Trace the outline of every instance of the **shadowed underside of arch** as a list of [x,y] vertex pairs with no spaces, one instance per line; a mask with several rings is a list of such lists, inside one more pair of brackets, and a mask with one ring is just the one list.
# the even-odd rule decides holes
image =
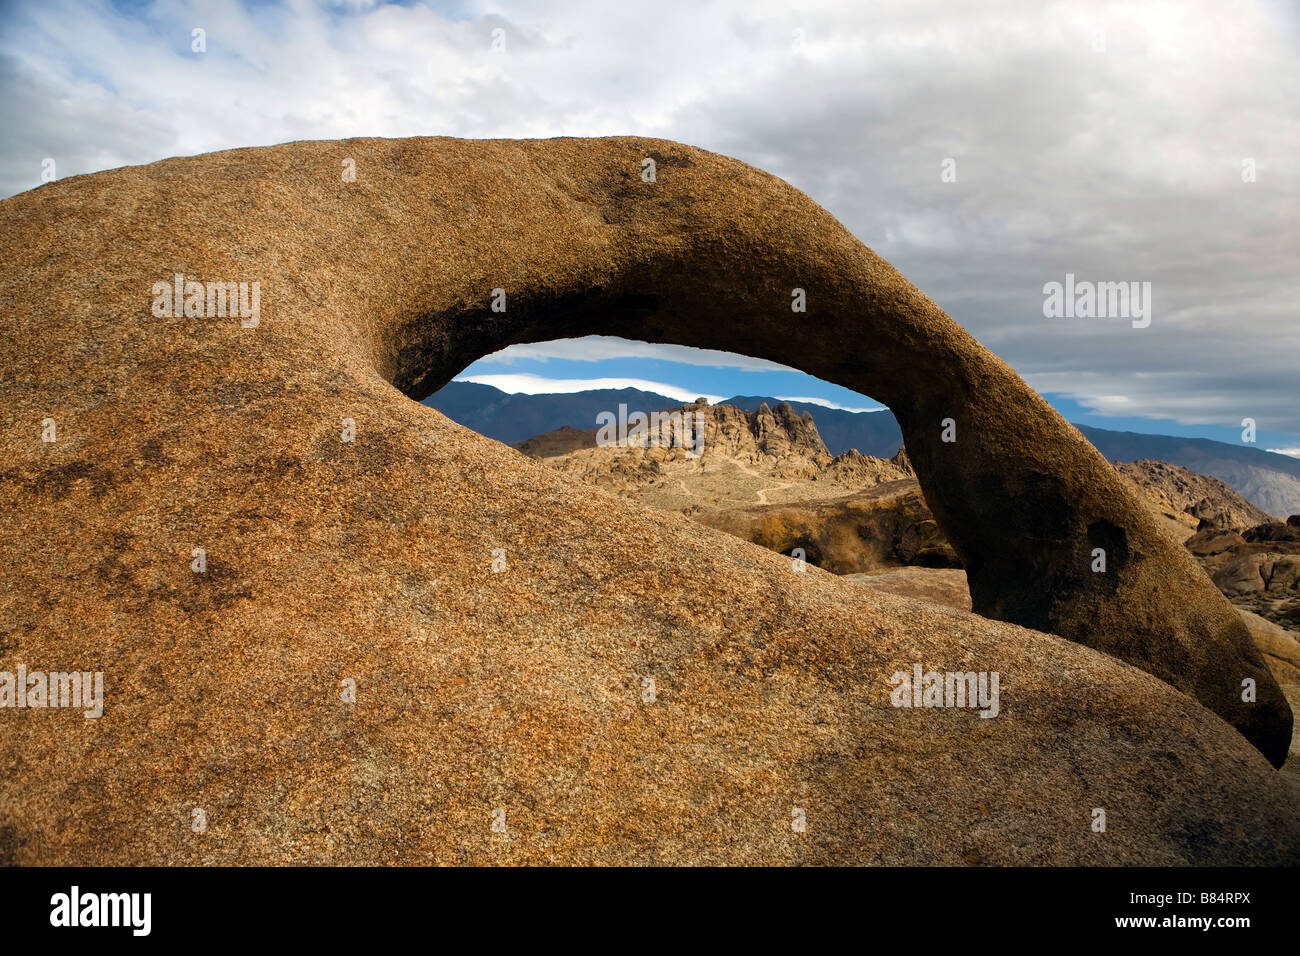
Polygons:
[[[94,723],[69,712],[4,711],[0,759],[21,771],[0,778],[0,863],[7,862],[656,862],[964,862],[968,835],[990,862],[1281,862],[1295,859],[1300,823],[1286,782],[1207,706],[1279,765],[1290,737],[1291,711],[1230,606],[1091,446],[1010,370],[800,191],[743,163],[679,144],[638,138],[483,141],[424,138],[299,143],[176,159],[56,182],[0,202],[4,429],[0,429],[0,665],[105,670],[105,713]],[[590,333],[729,350],[784,363],[883,400],[895,411],[928,503],[966,565],[975,609],[1065,639],[872,593],[823,573],[793,575],[780,557],[682,518],[649,512],[575,483],[414,403],[477,358],[508,345]],[[1005,699],[997,719],[890,707],[889,675],[917,663],[1001,672]],[[155,309],[154,285],[258,282],[259,321]],[[1126,822],[1101,839],[1090,828],[1092,808],[1123,805]],[[790,806],[810,807],[808,840],[790,841]],[[509,836],[489,830],[489,810],[508,808]],[[207,809],[209,835],[192,837],[192,808]],[[657,704],[643,706],[641,676],[659,680]],[[932,782],[938,766],[961,768],[962,782]],[[356,701],[338,701],[342,677],[356,678]],[[808,311],[791,312],[792,289],[804,289]],[[1092,573],[1093,549],[1106,550],[1106,573]],[[1258,685],[1255,704],[1240,699],[1245,679]]]

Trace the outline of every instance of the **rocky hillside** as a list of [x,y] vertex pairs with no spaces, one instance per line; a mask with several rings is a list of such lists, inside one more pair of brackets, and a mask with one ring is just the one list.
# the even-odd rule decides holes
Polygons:
[[1275,520],[1273,516],[1252,504],[1219,479],[1196,473],[1184,467],[1154,460],[1142,460],[1133,462],[1114,462],[1116,469],[1123,475],[1136,483],[1153,507],[1163,516],[1187,527],[1189,534],[1202,529],[1245,528]]
[[[69,708],[0,709],[0,865],[1054,865],[1294,864],[1300,861],[1300,805],[1280,766],[1291,740],[1291,708],[1239,619],[1186,553],[1167,546],[1132,493],[1023,380],[804,193],[747,164],[682,144],[636,137],[472,140],[434,138],[302,142],[194,156],[55,181],[0,202],[0,349],[7,373],[0,377],[0,668],[103,670],[105,709],[94,721]],[[908,454],[971,560],[972,591],[1005,578],[999,621],[871,591],[685,518],[605,494],[419,404],[473,358],[516,342],[592,333],[768,354],[856,389],[875,381],[908,426]],[[895,675],[918,667],[1005,675],[999,711],[891,706]],[[181,272],[192,282],[259,281],[261,321],[153,310],[151,290]],[[1085,547],[1099,521],[1133,545],[1102,579],[1056,574],[1054,560]],[[963,441],[947,446],[912,424],[928,406],[960,415]],[[791,316],[789,283],[807,288],[808,315]],[[1095,807],[1114,808],[1107,833],[1092,830]],[[1260,691],[1248,708],[1238,692],[1245,674]],[[340,182],[340,158],[355,158],[356,182]],[[509,289],[509,310],[491,309],[496,287]],[[639,178],[648,156],[657,157],[657,182]],[[1034,532],[1056,514],[1055,540]]]
[[1126,461],[1159,460],[1187,468],[1198,474],[1218,478],[1256,506],[1271,515],[1282,516],[1300,512],[1300,459],[1263,450],[1251,445],[1233,444],[1209,440],[1112,431],[1079,425],[1080,432],[1109,459]]
[[600,430],[559,429],[516,444],[518,450],[576,478],[652,507],[695,515],[703,511],[838,497],[912,475],[903,458],[893,462],[849,452],[833,457],[827,450],[809,413],[797,414],[787,402],[749,412],[726,404],[711,406],[702,399],[693,404],[664,411],[685,421],[701,423],[699,455],[691,448],[641,438],[625,444],[599,445]]
[[[800,527],[809,526],[813,513],[825,517],[836,512],[859,514],[870,499],[872,510],[915,499],[923,506],[905,450],[886,460],[860,454],[854,449],[832,457],[810,412],[797,413],[789,403],[761,404],[750,413],[730,404],[709,405],[703,398],[693,404],[661,410],[666,414],[702,422],[702,452],[697,456],[667,440],[657,443],[643,435],[636,441],[618,444],[599,444],[600,429],[581,430],[565,427],[515,443],[514,448],[574,477],[653,507],[692,514],[818,501],[816,509],[800,516],[798,510],[763,511],[769,524],[778,512]],[[1165,530],[1180,543],[1201,529],[1246,528],[1275,520],[1218,480],[1163,461],[1112,462],[1122,477],[1133,483]],[[848,500],[880,484],[912,478],[914,495],[875,496],[852,503]],[[705,523],[734,530],[745,523],[739,512],[734,519],[715,514]],[[868,570],[842,566],[840,573]],[[784,538],[768,532],[764,541]]]

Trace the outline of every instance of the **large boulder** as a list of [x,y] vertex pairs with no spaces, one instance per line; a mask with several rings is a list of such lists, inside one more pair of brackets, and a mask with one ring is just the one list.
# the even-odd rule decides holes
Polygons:
[[1266,583],[1266,568],[1271,568],[1276,556],[1265,553],[1249,553],[1232,558],[1213,573],[1213,581],[1224,593],[1245,595],[1264,590]]
[[[0,644],[7,669],[103,671],[103,716],[39,707],[0,710],[0,853],[8,863],[1067,863],[1297,863],[1300,833],[1295,790],[1220,714],[1276,762],[1291,716],[1237,617],[1191,562],[1164,545],[1139,502],[1072,428],[934,305],[800,192],[737,161],[669,142],[629,138],[516,142],[434,139],[315,142],[197,156],[55,182],[0,203],[0,300],[5,303],[0,535]],[[416,402],[480,355],[509,343],[596,332],[747,351],[877,394],[896,408],[927,499],[970,570],[976,607],[1065,636],[953,615],[863,589],[683,518],[634,508],[463,428]],[[892,706],[893,674],[923,668],[1000,673],[999,713]],[[198,283],[260,282],[260,307],[245,318],[166,310],[174,275]],[[1241,703],[1242,678],[1258,677],[1259,703]],[[1104,575],[1088,569],[1095,546],[1111,555]],[[808,312],[791,313],[791,288],[806,290]],[[955,418],[958,441],[941,441],[942,419]]]
[[1247,545],[1244,538],[1237,531],[1217,529],[1202,529],[1184,542],[1186,548],[1198,557],[1207,558],[1234,551]]
[[1297,591],[1300,587],[1300,554],[1285,554],[1277,557],[1268,573],[1267,590],[1274,592]]
[[862,586],[967,612],[971,611],[971,605],[965,572],[960,569],[933,568],[909,566],[882,570],[871,573],[852,574],[845,577]]

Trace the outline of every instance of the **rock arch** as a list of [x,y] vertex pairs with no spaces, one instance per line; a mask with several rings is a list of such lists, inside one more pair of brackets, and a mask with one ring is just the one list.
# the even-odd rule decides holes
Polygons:
[[[965,863],[973,852],[989,863],[1294,862],[1300,836],[1292,789],[1239,734],[1171,682],[1231,720],[1276,764],[1285,750],[1291,716],[1228,606],[1177,548],[1166,543],[1098,455],[1005,367],[800,192],[728,158],[657,140],[463,141],[439,138],[296,143],[177,159],[55,182],[0,202],[1,353],[0,665],[105,671],[105,709],[91,730],[78,712],[1,711],[0,758],[23,771],[0,776],[0,863],[470,862]],[[826,574],[791,574],[789,560],[702,526],[597,494],[410,401],[502,345],[593,331],[736,350],[796,364],[892,403],[935,512],[968,563],[977,605],[993,615],[1048,628],[1082,643],[875,593]],[[890,675],[915,663],[1001,672],[1004,696],[998,719],[890,707]],[[152,314],[152,285],[180,273],[199,282],[260,282],[260,320]],[[1127,823],[1100,837],[1090,829],[1092,808],[1120,805]],[[1092,546],[1121,553],[1107,580],[1088,577]],[[810,809],[808,839],[790,840],[790,802]],[[966,786],[927,786],[937,766],[960,767]],[[1233,704],[1245,676],[1259,682],[1259,704]],[[507,808],[509,838],[489,830],[489,811]],[[188,829],[194,808],[207,810],[206,839]],[[808,313],[789,312],[791,288],[805,288]],[[957,420],[957,443],[937,441],[944,417]],[[657,156],[657,183],[639,179],[644,156]],[[354,679],[355,701],[340,701],[339,679]],[[658,681],[653,707],[642,698],[644,676]],[[507,290],[504,314],[488,307],[495,288]],[[56,420],[58,441],[41,441],[44,419]],[[342,160],[355,160],[356,181],[340,179]]]
[[[886,402],[900,422],[910,459],[937,519],[966,565],[974,609],[980,614],[1063,636],[1107,652],[1170,682],[1230,721],[1277,765],[1286,758],[1291,726],[1290,708],[1237,616],[1184,549],[1164,539],[1141,503],[1090,444],[1010,369],[809,198],[775,177],[728,158],[667,141],[622,139],[439,144],[468,168],[504,170],[499,188],[488,175],[475,184],[466,223],[493,224],[468,242],[475,270],[428,263],[441,277],[436,293],[390,318],[377,335],[381,367],[396,385],[417,400],[434,391],[474,359],[510,344],[596,333],[739,352],[787,364]],[[506,289],[506,312],[490,311],[491,289]],[[647,156],[657,163],[655,183],[641,181],[641,162]],[[793,289],[804,289],[807,312],[791,311]],[[1106,573],[1091,571],[1096,547],[1106,551]],[[1257,685],[1257,702],[1241,701],[1245,678]],[[955,422],[956,441],[941,440],[946,419]]]
[[[190,179],[185,159],[151,166],[160,222],[185,209],[184,194],[206,219],[178,249],[165,231],[138,238],[155,258],[160,279],[176,270],[207,278],[262,277],[259,360],[272,344],[335,367],[347,358],[418,400],[476,359],[511,344],[598,333],[732,351],[781,362],[884,401],[897,417],[926,500],[966,566],[974,609],[983,615],[1060,635],[1107,652],[1174,684],[1232,723],[1277,764],[1286,758],[1291,710],[1239,619],[1188,554],[1162,537],[1143,506],[1086,440],[1010,369],[807,196],[770,174],[718,154],[667,141],[632,138],[481,141],[443,138],[293,144],[292,151],[231,150],[230,177]],[[278,222],[311,231],[316,258],[294,258],[257,239]],[[356,181],[342,181],[339,157],[358,159]],[[1107,573],[1092,573],[1092,551],[1107,550]],[[1256,681],[1257,702],[1240,699],[1245,679]],[[645,157],[656,161],[655,182],[641,178]],[[791,311],[794,289],[803,289],[806,312]],[[955,421],[956,442],[940,440],[946,419]],[[257,225],[252,239],[239,239],[245,223]]]

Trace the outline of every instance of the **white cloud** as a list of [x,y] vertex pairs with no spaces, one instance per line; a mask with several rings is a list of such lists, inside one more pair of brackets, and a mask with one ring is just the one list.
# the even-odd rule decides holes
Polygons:
[[536,360],[561,359],[573,361],[601,361],[620,358],[638,358],[717,368],[735,368],[750,371],[795,371],[789,367],[764,360],[727,352],[678,345],[653,343],[624,339],[619,337],[594,335],[580,338],[556,340],[545,343],[514,345],[485,357],[484,361],[511,364],[519,360]]
[[884,406],[858,407],[846,406],[823,398],[803,396],[791,396],[779,395],[774,397],[781,401],[798,402],[819,405],[827,408],[853,412],[874,412],[886,410]]
[[659,394],[684,403],[692,402],[698,397],[705,397],[712,405],[722,401],[725,397],[679,387],[660,382],[634,378],[551,379],[531,374],[477,374],[459,377],[454,380],[493,386],[509,394],[563,394],[595,389],[620,389],[631,388]]
[[1296,447],[1292,448],[1270,448],[1266,450],[1273,453],[1299,458],[1300,458],[1300,447]]

